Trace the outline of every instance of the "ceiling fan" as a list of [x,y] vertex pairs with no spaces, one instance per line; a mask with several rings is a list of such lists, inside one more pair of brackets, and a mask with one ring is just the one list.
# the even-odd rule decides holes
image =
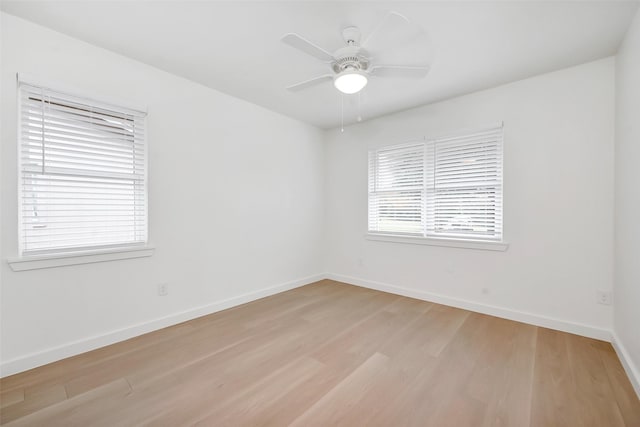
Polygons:
[[389,77],[422,78],[429,72],[429,66],[390,65],[377,62],[377,55],[375,55],[375,41],[392,34],[393,32],[409,25],[409,20],[401,14],[392,11],[387,14],[362,43],[360,43],[361,35],[360,31],[357,27],[351,26],[343,29],[342,35],[346,45],[332,53],[316,45],[310,41],[295,33],[285,34],[282,38],[283,42],[328,64],[331,72],[291,85],[286,88],[291,91],[298,91],[331,80],[339,91],[346,94],[353,94],[358,92],[366,86],[370,76]]

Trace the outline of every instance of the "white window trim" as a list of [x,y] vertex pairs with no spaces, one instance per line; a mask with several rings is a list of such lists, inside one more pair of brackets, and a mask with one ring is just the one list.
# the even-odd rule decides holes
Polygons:
[[128,246],[61,252],[22,256],[8,259],[7,261],[13,271],[22,271],[76,265],[137,258],[148,257],[153,255],[156,247],[149,245],[142,245],[138,246]]
[[[503,223],[502,239],[493,241],[489,240],[477,240],[448,237],[439,237],[378,232],[366,230],[365,239],[372,241],[435,246],[458,248],[495,251],[505,252],[509,247],[509,243],[505,238],[504,224]],[[424,136],[420,139],[414,139],[395,145],[397,147],[409,146],[416,143],[427,143],[434,140],[461,135],[471,132],[478,132],[495,128],[504,128],[504,122],[499,122],[480,127],[472,127],[460,129],[454,132],[449,132],[437,134],[433,136]],[[504,165],[501,176],[501,183],[503,198],[504,196]],[[385,147],[368,148],[367,152]],[[501,154],[504,158],[504,145]],[[504,201],[502,207],[504,213]],[[368,212],[368,202],[367,204],[367,214]]]
[[39,75],[35,76],[30,74],[20,73],[16,73],[16,82],[39,87],[50,89],[61,92],[79,99],[83,99],[96,105],[102,105],[107,108],[117,106],[121,109],[125,109],[129,110],[133,113],[143,112],[148,114],[148,107],[143,104],[139,104],[127,99],[88,90],[83,88],[65,84],[57,81],[51,80]]
[[495,251],[505,251],[509,248],[509,243],[502,241],[487,241],[446,238],[439,238],[390,234],[368,232],[365,236],[366,240],[374,241],[409,244],[436,246],[458,248]]
[[[58,251],[23,255],[19,247],[20,256],[12,258],[7,258],[7,262],[13,271],[26,271],[30,270],[110,261],[148,257],[153,255],[155,247],[149,243],[148,228],[147,230],[147,239],[144,243],[118,246],[106,246],[95,248],[79,248],[66,251]],[[101,95],[89,94],[75,87],[63,85],[44,78],[22,73],[16,73],[16,87],[21,83],[56,90],[78,98],[87,100],[108,107],[114,105],[136,112],[148,113],[147,106],[134,103],[128,100]],[[149,224],[150,216],[149,209],[148,168],[149,151],[147,138],[149,134],[145,132],[144,138],[145,158],[145,172],[144,179],[146,184],[145,199],[144,203],[147,208],[147,228]],[[18,207],[21,202],[20,196],[22,176],[18,165]],[[18,144],[21,140],[20,119],[18,121]],[[18,90],[18,101],[17,110],[20,115],[20,99]],[[18,157],[21,150],[18,149]],[[18,226],[18,232],[22,228]]]

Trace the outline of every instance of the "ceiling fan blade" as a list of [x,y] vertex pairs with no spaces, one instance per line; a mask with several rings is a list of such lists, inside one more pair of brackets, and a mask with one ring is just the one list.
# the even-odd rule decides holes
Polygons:
[[285,43],[323,61],[334,61],[333,55],[325,50],[295,33],[288,33],[283,36],[281,40]]
[[333,75],[327,74],[323,75],[309,79],[287,87],[286,89],[292,91],[298,91],[315,85],[323,82],[327,80],[333,79]]
[[375,76],[386,77],[423,78],[428,74],[430,67],[426,66],[407,66],[385,65],[372,66],[370,73]]
[[408,26],[410,22],[409,19],[394,11],[390,11],[377,25],[373,30],[361,44],[361,46],[369,50],[376,48],[376,44],[378,44],[382,41],[389,38],[389,36],[399,31]]

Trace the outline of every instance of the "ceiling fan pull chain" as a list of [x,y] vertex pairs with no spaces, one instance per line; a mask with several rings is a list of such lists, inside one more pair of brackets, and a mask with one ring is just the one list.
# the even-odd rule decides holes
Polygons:
[[341,131],[343,134],[344,130],[344,96],[341,92],[340,94],[341,106]]

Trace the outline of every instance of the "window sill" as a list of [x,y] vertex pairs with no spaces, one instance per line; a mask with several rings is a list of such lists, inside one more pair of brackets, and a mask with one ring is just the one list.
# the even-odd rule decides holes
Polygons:
[[452,239],[440,238],[429,238],[413,236],[407,236],[387,234],[367,233],[366,240],[400,243],[439,246],[480,250],[505,251],[508,249],[509,244],[505,242],[479,241],[475,240]]
[[22,271],[74,265],[119,260],[146,257],[152,256],[155,249],[153,246],[130,246],[125,247],[68,252],[51,254],[33,255],[26,256],[8,259],[7,261],[13,271]]

